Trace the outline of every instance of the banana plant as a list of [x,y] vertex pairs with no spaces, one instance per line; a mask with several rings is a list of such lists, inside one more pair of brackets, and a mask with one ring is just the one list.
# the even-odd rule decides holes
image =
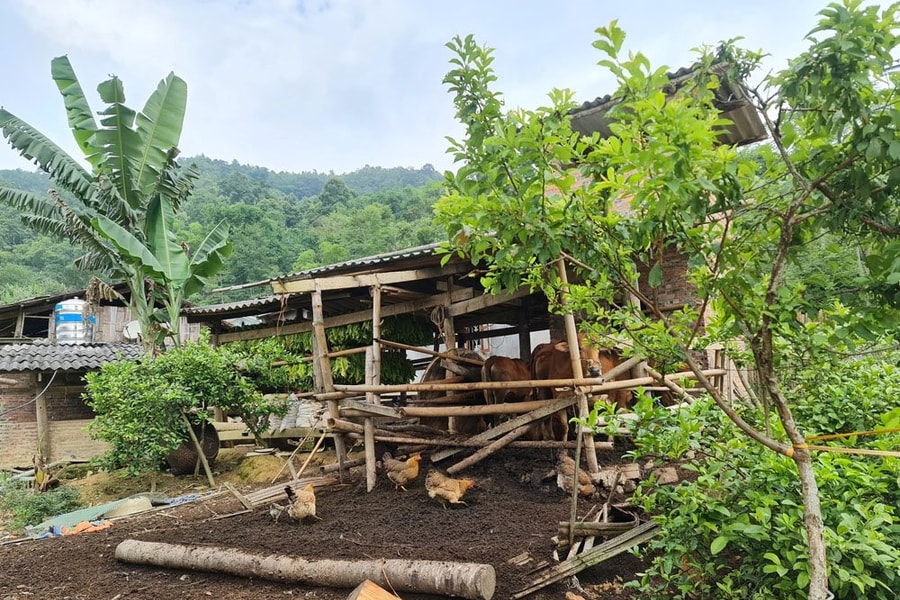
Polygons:
[[201,289],[206,283],[207,278],[216,273],[222,268],[224,259],[232,254],[232,246],[228,239],[222,223],[217,224],[195,250],[191,251],[187,244],[178,241],[171,228],[174,212],[171,202],[166,196],[158,195],[151,200],[147,213],[146,241],[101,214],[92,221],[94,229],[116,248],[131,277],[153,281],[151,299],[160,301],[165,308],[167,328],[155,328],[150,331],[157,343],[168,335],[176,346],[180,342],[179,317],[184,299]]
[[[214,228],[190,259],[173,236],[170,222],[182,203],[189,198],[198,172],[194,167],[182,168],[176,161],[186,108],[187,84],[173,73],[162,79],[139,113],[125,105],[124,84],[115,75],[96,88],[106,108],[95,116],[67,56],[51,60],[51,75],[62,97],[72,134],[89,169],[69,155],[50,139],[12,113],[0,107],[0,130],[11,146],[48,175],[57,188],[44,195],[0,186],[0,200],[18,210],[25,224],[37,232],[66,239],[86,250],[76,263],[82,269],[126,282],[130,291],[129,305],[141,326],[145,348],[154,351],[160,332],[178,330],[178,313],[184,299],[200,289],[207,278],[217,272],[232,249],[221,226]],[[155,308],[158,301],[166,308],[161,318]]]

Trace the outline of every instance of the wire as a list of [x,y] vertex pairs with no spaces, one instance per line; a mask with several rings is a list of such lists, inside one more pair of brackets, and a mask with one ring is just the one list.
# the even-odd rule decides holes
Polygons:
[[47,390],[50,386],[54,380],[57,374],[58,370],[55,370],[49,381],[42,391],[36,396],[32,399],[24,403],[14,407],[8,409],[0,413],[0,417],[4,416],[7,414],[23,408],[37,401]]

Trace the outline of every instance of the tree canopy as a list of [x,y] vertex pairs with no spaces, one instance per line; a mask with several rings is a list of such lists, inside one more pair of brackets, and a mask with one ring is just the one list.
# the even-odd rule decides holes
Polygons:
[[[828,589],[824,532],[817,482],[804,436],[794,420],[783,386],[792,361],[848,351],[894,333],[900,313],[900,205],[898,201],[900,101],[896,92],[900,78],[892,58],[898,47],[897,7],[864,7],[856,0],[824,8],[819,25],[808,35],[809,48],[755,89],[743,83],[758,66],[761,53],[740,48],[733,41],[701,49],[688,77],[673,82],[666,67],[654,67],[641,52],[625,51],[625,33],[616,22],[598,29],[599,64],[618,81],[608,113],[610,136],[580,135],[571,127],[572,92],[551,90],[547,107],[506,111],[495,83],[492,50],[469,37],[451,40],[452,68],[445,77],[466,135],[450,144],[459,167],[446,175],[447,193],[435,210],[449,237],[448,250],[489,264],[483,283],[494,292],[526,285],[542,288],[552,301],[565,291],[568,303],[555,308],[587,316],[582,326],[602,345],[619,344],[660,364],[686,363],[735,427],[765,447],[792,460],[801,483],[809,555],[809,598],[824,600]],[[760,378],[762,400],[778,417],[778,431],[744,416],[703,375],[698,353],[716,342],[724,345],[738,364],[751,365]],[[849,292],[810,302],[804,277],[787,278],[787,268],[809,258],[809,243],[827,238],[856,251],[860,265]],[[745,150],[722,143],[722,102],[755,105],[769,140]],[[664,307],[653,293],[671,277],[685,277],[696,289],[696,303]],[[566,286],[557,268],[562,257],[574,275]]]

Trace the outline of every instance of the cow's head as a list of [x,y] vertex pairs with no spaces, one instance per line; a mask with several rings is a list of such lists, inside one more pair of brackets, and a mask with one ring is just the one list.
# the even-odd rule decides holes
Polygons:
[[[601,376],[601,366],[599,353],[598,349],[588,344],[582,334],[578,334],[581,365],[584,377],[591,377],[595,378]],[[555,343],[554,348],[560,352],[569,353],[569,344],[565,341]]]

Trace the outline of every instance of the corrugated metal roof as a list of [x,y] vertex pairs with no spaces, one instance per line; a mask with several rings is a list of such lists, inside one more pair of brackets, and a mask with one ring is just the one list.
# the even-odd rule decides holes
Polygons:
[[345,270],[352,270],[361,267],[386,264],[406,259],[432,255],[441,243],[433,243],[426,245],[404,249],[362,258],[353,259],[339,263],[318,267],[277,278],[270,280],[312,278],[327,273]]
[[199,314],[208,315],[226,313],[233,311],[238,311],[249,308],[263,308],[271,306],[276,309],[281,303],[280,296],[271,295],[264,297],[206,306],[195,306],[181,310],[183,315],[195,315]]
[[[721,138],[724,143],[741,145],[765,139],[767,135],[756,109],[744,95],[740,87],[723,80],[723,84],[716,90],[714,103],[721,112],[722,116],[732,121],[723,133]],[[569,111],[572,119],[572,129],[586,135],[597,132],[603,137],[611,136],[609,111],[621,101],[610,94],[585,102],[580,106]],[[670,83],[664,88],[667,94],[673,93],[694,75],[695,67],[683,67],[676,71],[667,73]],[[712,66],[712,71],[721,72],[726,68],[725,63],[719,63]]]
[[118,360],[135,360],[143,356],[143,348],[138,344],[117,343],[65,344],[33,343],[35,344],[16,344],[0,346],[0,372],[43,371],[53,370],[68,371],[78,371],[98,368],[106,363]]

